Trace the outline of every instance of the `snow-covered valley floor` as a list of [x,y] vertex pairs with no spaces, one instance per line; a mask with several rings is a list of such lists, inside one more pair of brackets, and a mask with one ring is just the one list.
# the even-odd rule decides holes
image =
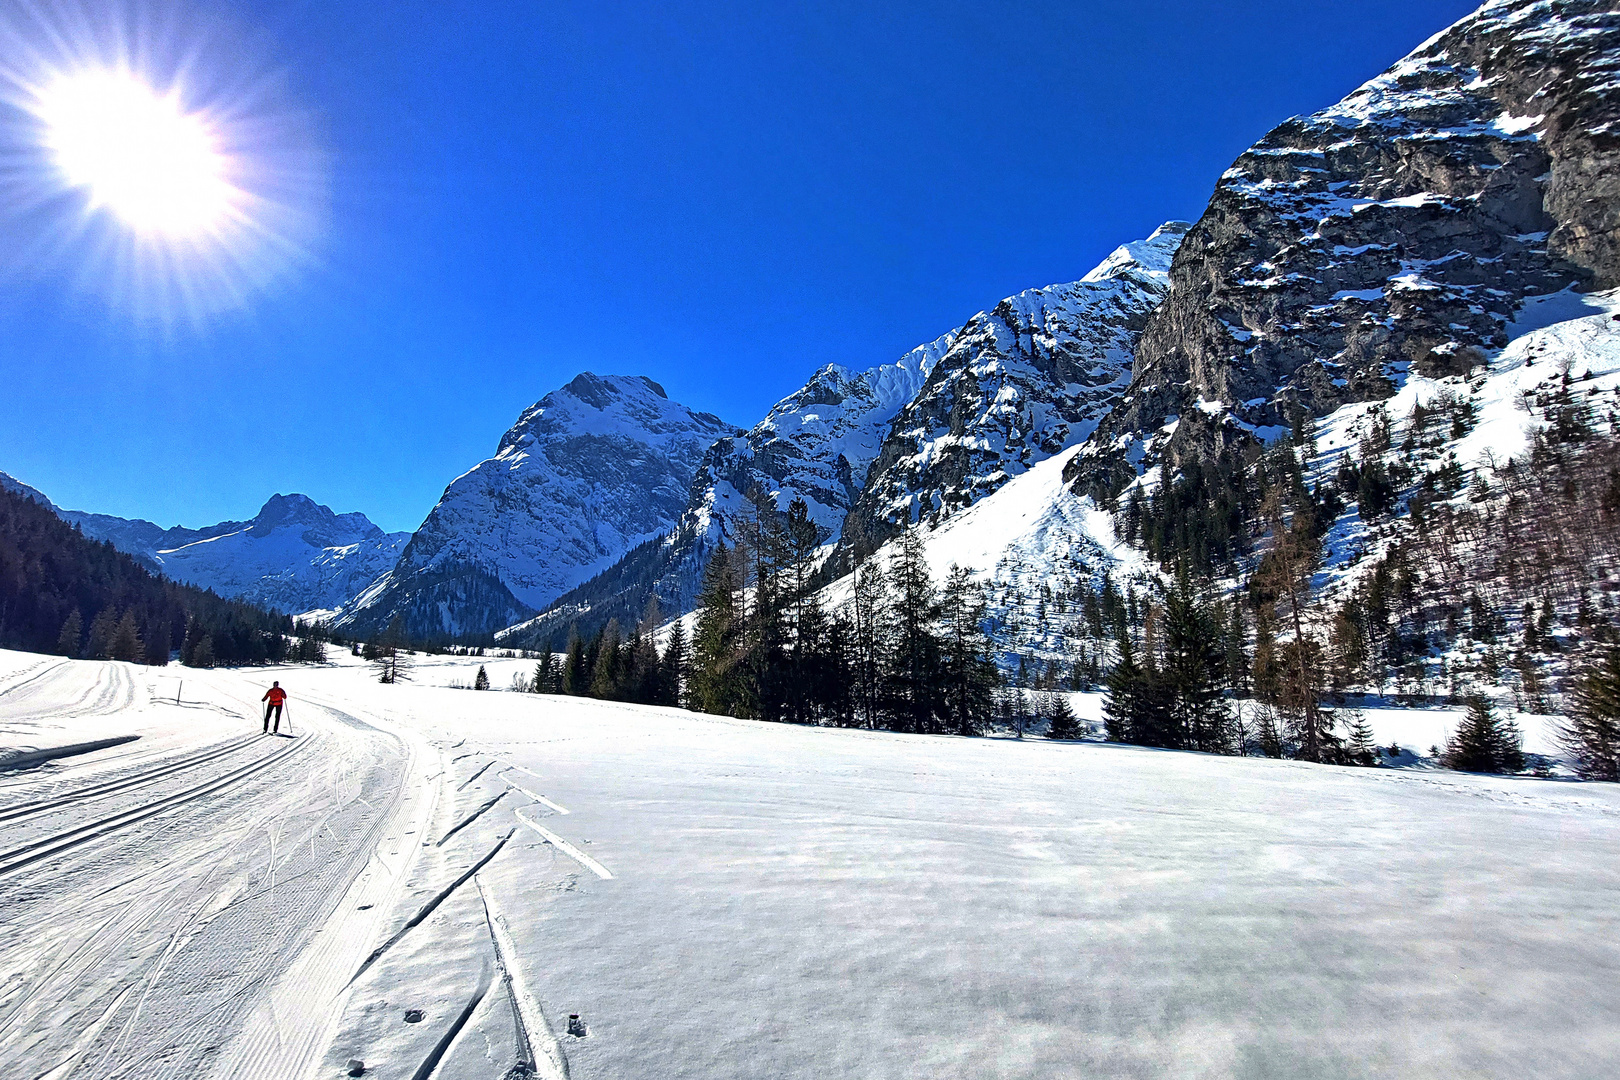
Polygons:
[[[355,1058],[376,1078],[523,1076],[624,1079],[689,1077],[1592,1077],[1606,1075],[1620,1046],[1620,792],[1615,786],[1387,769],[1349,769],[1038,740],[932,738],[777,726],[606,702],[451,689],[478,661],[424,661],[413,684],[381,687],[351,658],[320,668],[198,672],[73,662],[0,653],[0,747],[81,741],[124,727],[144,737],[115,748],[0,774],[0,1075],[22,1077],[341,1077]],[[259,737],[256,701],[272,677],[290,689],[297,739]],[[516,663],[490,662],[491,682],[504,686]],[[566,1034],[573,1013],[589,1034]]]

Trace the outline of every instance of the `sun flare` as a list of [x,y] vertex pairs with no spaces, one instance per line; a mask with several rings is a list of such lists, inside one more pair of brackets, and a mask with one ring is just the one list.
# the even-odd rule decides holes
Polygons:
[[86,190],[93,206],[105,207],[137,232],[185,237],[205,232],[220,225],[230,216],[240,194],[227,179],[228,158],[218,149],[217,139],[202,115],[185,112],[174,94],[160,95],[130,73],[113,70],[90,70],[59,77],[41,92],[36,113],[46,128],[46,145],[67,184]]

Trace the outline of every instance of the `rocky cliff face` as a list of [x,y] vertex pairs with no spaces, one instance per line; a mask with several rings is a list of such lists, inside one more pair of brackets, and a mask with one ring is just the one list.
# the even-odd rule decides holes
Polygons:
[[1615,171],[1620,159],[1620,17],[1609,2],[1490,2],[1328,110],[1279,125],[1223,174],[1207,210],[1188,234],[1171,268],[1169,295],[1146,326],[1136,352],[1130,393],[1070,471],[1085,490],[1105,495],[1133,474],[1128,457],[1174,419],[1179,421],[1159,446],[1169,465],[1305,413],[1320,416],[1348,402],[1387,398],[1408,372],[1431,376],[1465,372],[1508,342],[1507,327],[1525,298],[1571,288],[1610,287],[1620,281]]
[[343,621],[362,633],[380,629],[400,615],[413,638],[440,638],[491,633],[526,618],[647,539],[669,531],[685,508],[694,475],[706,450],[715,440],[737,432],[714,416],[671,402],[659,384],[642,377],[598,376],[586,372],[530,407],[501,439],[496,454],[453,481],[406,548],[390,576],[359,599]]
[[1170,262],[1189,226],[1172,221],[1142,241],[1123,246],[1081,280],[1020,293],[975,316],[957,332],[914,399],[897,414],[844,527],[841,552],[856,556],[872,550],[912,521],[936,524],[998,489],[1004,482],[1089,436],[1126,388],[1138,337],[1168,290]]

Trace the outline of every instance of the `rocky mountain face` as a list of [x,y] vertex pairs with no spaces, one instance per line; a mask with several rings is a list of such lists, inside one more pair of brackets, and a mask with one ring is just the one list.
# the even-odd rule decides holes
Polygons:
[[1122,246],[1079,281],[1022,292],[975,316],[959,330],[917,394],[896,416],[843,529],[841,553],[860,557],[914,521],[935,525],[1062,450],[1087,439],[1127,388],[1137,339],[1168,291],[1171,262],[1189,226],[1171,221],[1144,240]]
[[252,520],[223,522],[200,529],[166,528],[149,521],[60,509],[36,490],[0,472],[0,485],[35,499],[93,539],[107,542],[133,557],[151,571],[271,610],[292,614],[339,609],[394,565],[410,533],[385,533],[360,512],[340,515],[302,495],[273,495]]
[[526,619],[645,540],[667,533],[685,510],[694,475],[711,444],[738,431],[715,417],[672,402],[657,383],[642,377],[601,376],[585,373],[530,407],[501,439],[495,454],[452,482],[408,545],[390,574],[360,597],[340,621],[360,633],[379,631],[398,616],[413,639],[435,639],[488,634]]
[[651,595],[665,613],[691,609],[708,555],[719,541],[735,543],[756,511],[747,496],[756,491],[780,513],[797,497],[804,498],[823,544],[833,548],[829,571],[894,534],[904,523],[921,518],[934,524],[1090,434],[1127,385],[1135,340],[1168,287],[1169,263],[1187,226],[1172,221],[1141,241],[1122,246],[1081,280],[1019,293],[892,363],[858,373],[836,364],[825,366],[745,434],[716,442],[705,455],[678,523],[664,539],[640,546],[615,565],[556,600],[551,610],[508,636],[511,641],[559,641],[572,622],[589,629],[611,617],[627,623],[638,618]]
[[707,558],[719,542],[735,545],[758,510],[750,495],[762,497],[759,504],[784,513],[795,498],[803,498],[823,544],[835,542],[896,414],[911,401],[955,338],[954,332],[912,350],[896,362],[857,372],[835,363],[818,370],[804,386],[779,402],[749,431],[716,441],[703,456],[679,519],[669,534],[634,548],[622,560],[557,599],[540,617],[509,635],[512,641],[560,642],[574,622],[589,630],[615,617],[627,625],[640,617],[650,596],[665,613],[688,610],[696,599]]
[[1406,377],[1465,373],[1508,342],[1507,328],[1527,296],[1620,284],[1616,165],[1620,160],[1620,12],[1599,0],[1497,0],[1456,24],[1331,108],[1279,125],[1223,174],[1206,212],[1188,233],[1171,267],[1169,295],[1148,322],[1136,352],[1129,394],[1070,470],[1080,489],[1105,498],[1133,476],[1141,447],[1174,469],[1189,455],[1206,458],[1269,427],[1290,424],[1299,413],[1320,417],[1349,402],[1387,398]]

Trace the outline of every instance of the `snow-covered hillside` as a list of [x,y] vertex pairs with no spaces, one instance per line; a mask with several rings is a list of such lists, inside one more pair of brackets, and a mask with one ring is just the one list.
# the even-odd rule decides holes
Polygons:
[[343,607],[395,564],[411,533],[385,533],[360,512],[339,515],[301,494],[273,495],[252,520],[223,522],[202,529],[164,528],[149,521],[60,509],[35,489],[0,472],[0,485],[35,499],[93,539],[105,541],[134,558],[152,572],[287,614],[327,613]]
[[405,549],[396,568],[343,615],[343,623],[363,632],[380,630],[398,615],[413,638],[492,633],[524,618],[615,561],[640,542],[669,531],[685,507],[691,483],[705,452],[716,439],[736,434],[735,429],[710,414],[693,411],[669,399],[660,385],[644,377],[582,375],[530,407],[501,439],[496,454],[453,481]]

